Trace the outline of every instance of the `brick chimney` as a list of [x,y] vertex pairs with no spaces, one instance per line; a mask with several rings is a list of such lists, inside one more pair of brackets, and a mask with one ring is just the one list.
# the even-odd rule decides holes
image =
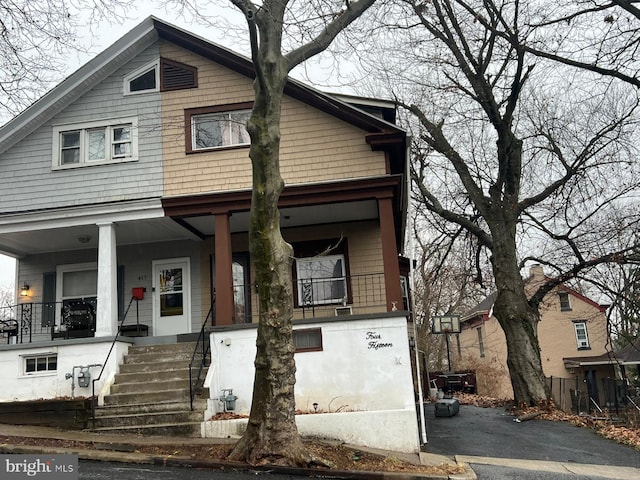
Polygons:
[[544,277],[544,271],[543,267],[539,264],[534,264],[530,266],[529,270],[529,274],[531,279],[543,279]]

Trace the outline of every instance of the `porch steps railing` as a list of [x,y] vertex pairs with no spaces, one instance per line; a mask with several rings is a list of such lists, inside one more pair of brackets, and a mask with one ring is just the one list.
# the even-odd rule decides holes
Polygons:
[[199,436],[208,392],[202,390],[205,398],[196,398],[191,409],[189,374],[189,365],[195,344],[191,341],[182,343],[155,345],[139,345],[130,347],[110,390],[110,394],[104,397],[104,406],[96,408],[96,418],[95,431],[149,435]]
[[212,305],[202,326],[197,339],[195,343],[195,347],[191,356],[188,368],[189,388],[190,404],[191,410],[194,410],[194,402],[199,389],[203,382],[203,375],[207,367],[210,363],[210,344],[208,335],[215,322],[215,297]]

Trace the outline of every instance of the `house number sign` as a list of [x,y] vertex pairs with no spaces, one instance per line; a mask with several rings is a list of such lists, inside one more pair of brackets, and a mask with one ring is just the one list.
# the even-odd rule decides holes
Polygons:
[[366,340],[368,344],[368,350],[376,350],[384,348],[389,348],[393,347],[393,343],[387,342],[382,341],[382,336],[378,332],[374,331],[366,331]]

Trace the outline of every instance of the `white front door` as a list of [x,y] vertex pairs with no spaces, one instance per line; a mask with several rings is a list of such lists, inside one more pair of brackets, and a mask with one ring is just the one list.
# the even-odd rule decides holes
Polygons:
[[153,268],[153,336],[178,334],[191,332],[190,306],[190,265],[189,258],[179,258],[177,259],[157,260],[152,262]]

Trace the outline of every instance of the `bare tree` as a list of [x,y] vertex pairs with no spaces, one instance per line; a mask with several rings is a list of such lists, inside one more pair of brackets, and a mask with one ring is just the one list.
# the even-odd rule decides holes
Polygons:
[[[616,239],[638,227],[638,207],[633,194],[638,191],[635,132],[638,98],[635,90],[624,83],[563,66],[530,53],[523,40],[541,32],[531,25],[540,13],[531,2],[492,0],[406,0],[377,38],[385,62],[370,61],[368,73],[384,72],[397,99],[416,118],[415,137],[424,145],[412,164],[412,176],[418,188],[417,199],[423,213],[446,220],[458,242],[472,239],[479,250],[488,252],[497,295],[493,311],[507,337],[508,363],[515,400],[522,404],[534,404],[548,400],[536,336],[540,303],[557,284],[587,277],[600,265],[609,262],[625,262],[637,259],[633,248],[619,247]],[[526,295],[521,270],[529,260],[544,264],[551,278],[532,295]]]
[[[251,140],[250,155],[253,172],[253,188],[250,218],[250,251],[255,268],[259,299],[259,320],[254,385],[250,416],[246,431],[230,455],[230,459],[247,461],[252,464],[271,463],[306,465],[312,460],[301,440],[296,427],[294,390],[295,376],[294,348],[292,338],[293,293],[291,283],[292,248],[281,236],[277,206],[284,183],[280,174],[279,159],[281,109],[284,89],[290,71],[296,66],[327,48],[336,36],[371,6],[375,0],[359,0],[342,4],[335,2],[300,2],[271,0],[255,3],[248,0],[230,0],[244,14],[248,25],[252,59],[256,75],[254,83],[255,99],[248,127]],[[287,46],[292,47],[285,53]]]
[[485,286],[491,283],[478,281],[476,264],[483,261],[476,257],[477,252],[474,248],[474,241],[462,242],[456,241],[460,234],[465,235],[460,228],[452,228],[451,224],[439,218],[422,214],[414,222],[414,230],[413,234],[416,239],[415,292],[414,314],[417,319],[417,344],[419,349],[427,354],[429,370],[444,370],[448,369],[445,336],[431,333],[431,320],[433,316],[455,314],[468,311],[483,299],[487,292]]
[[[530,21],[532,36],[520,37],[519,42],[526,51],[534,55],[580,69],[621,80],[636,87],[640,87],[640,64],[637,53],[640,46],[640,9],[636,0],[580,0],[576,1],[554,2],[553,8],[542,3]],[[509,32],[510,35],[518,35],[518,32]],[[506,32],[496,31],[499,36]]]
[[80,0],[61,0],[54,2],[47,0],[0,0],[0,125],[3,118],[7,119],[23,110],[36,100],[55,83],[61,81],[61,73],[68,70],[65,56],[74,51],[85,51],[91,48],[91,39],[81,35],[91,35],[91,29],[103,20],[117,21],[123,18],[130,3],[126,0],[97,0],[93,2],[84,2]]

